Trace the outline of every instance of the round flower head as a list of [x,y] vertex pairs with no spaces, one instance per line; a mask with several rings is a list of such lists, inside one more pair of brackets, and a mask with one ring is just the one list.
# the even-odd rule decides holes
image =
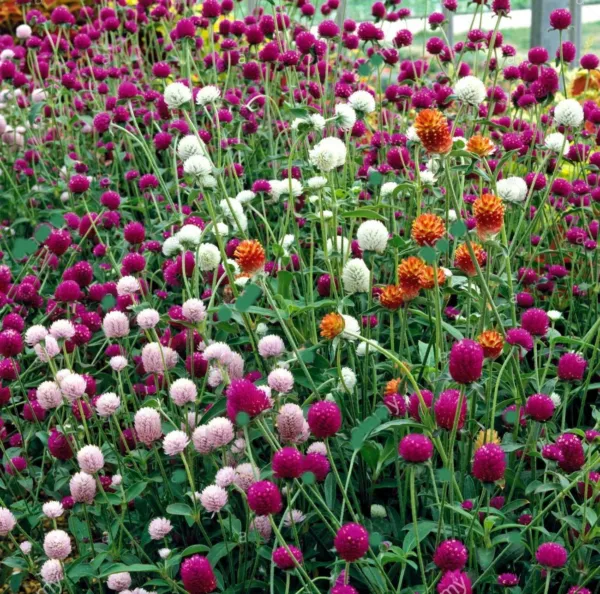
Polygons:
[[356,122],[357,118],[356,112],[352,106],[347,104],[337,104],[335,107],[335,112],[336,120],[338,124],[342,130],[347,131],[352,130]]
[[[213,170],[212,164],[208,158],[200,154],[195,154],[186,159],[183,165],[183,169],[186,174],[202,178],[211,174]],[[183,245],[191,243],[192,237],[188,236],[188,231],[193,234],[193,240],[192,245],[198,245],[201,234],[201,230],[193,225],[187,225],[184,227],[189,227],[190,229],[178,233],[177,238]],[[191,227],[195,227],[196,231]]]
[[74,337],[76,331],[75,328],[71,322],[67,320],[58,320],[52,324],[49,331],[51,336],[58,340],[61,339],[69,339]]
[[96,494],[96,481],[92,476],[84,472],[79,472],[72,477],[69,484],[71,496],[76,503],[85,503],[92,504]]
[[342,272],[342,281],[345,291],[350,294],[357,293],[368,292],[370,289],[370,272],[364,261],[359,258],[355,258],[348,261],[345,265]]
[[269,481],[264,480],[253,483],[248,490],[247,494],[248,498],[248,504],[251,510],[256,514],[261,516],[274,514],[279,512],[282,507],[282,503],[281,494],[276,485]]
[[334,539],[334,546],[340,558],[347,562],[351,562],[356,561],[364,556],[369,548],[369,534],[365,528],[359,524],[355,523],[347,523],[338,530]]
[[109,361],[110,366],[114,371],[119,372],[123,370],[127,365],[127,360],[124,356],[119,355],[111,357]]
[[182,307],[182,314],[186,321],[193,323],[197,323],[201,322],[205,320],[207,315],[206,308],[204,304],[200,299],[196,299],[192,298],[185,301]]
[[567,127],[580,127],[584,120],[584,112],[580,103],[574,99],[564,99],[558,103],[554,110],[554,118],[558,124]]
[[80,375],[71,373],[60,381],[60,388],[65,398],[72,403],[83,396],[87,387],[86,380]]
[[546,136],[544,142],[545,147],[554,152],[560,154],[567,154],[569,151],[569,142],[562,133],[556,132],[557,133],[552,133]]
[[292,545],[288,545],[287,547],[281,546],[274,550],[272,557],[273,561],[278,568],[284,570],[290,570],[302,564],[303,560],[302,552],[296,547]]
[[433,455],[433,445],[430,439],[424,435],[420,434],[409,434],[401,440],[398,448],[399,454],[405,461],[412,463],[422,463],[428,461]]
[[482,482],[487,483],[495,482],[503,478],[506,467],[506,457],[504,452],[501,447],[493,443],[489,443],[481,447],[475,452],[472,467],[472,472],[475,477]]
[[40,570],[40,574],[44,582],[48,584],[53,584],[61,582],[64,578],[64,572],[62,564],[60,560],[56,559],[50,559],[43,564]]
[[119,311],[113,311],[106,314],[102,324],[104,332],[108,338],[119,338],[127,336],[130,330],[129,321],[126,315]]
[[526,182],[521,177],[507,177],[509,178],[502,179],[498,181],[496,187],[499,197],[503,200],[507,202],[517,203],[522,202],[525,200],[528,191]]
[[294,442],[302,432],[304,423],[304,418],[302,410],[297,404],[287,403],[281,407],[277,416],[276,427],[282,442]]
[[519,578],[516,574],[508,573],[503,573],[498,576],[497,581],[497,585],[505,587],[516,587],[519,583]]
[[109,417],[113,415],[119,409],[120,405],[120,398],[114,393],[105,393],[98,398],[95,403],[96,411],[99,416],[104,417]]
[[216,449],[227,445],[235,438],[235,433],[233,423],[228,419],[224,417],[215,417],[209,421],[209,422],[206,426],[207,430],[207,434],[213,449]]
[[172,526],[170,521],[163,517],[164,518],[156,518],[151,521],[149,525],[148,531],[150,536],[152,540],[160,540],[167,536],[172,530]]
[[36,391],[37,400],[42,407],[46,410],[57,408],[62,402],[62,393],[59,386],[54,381],[46,381],[39,385]]
[[566,564],[568,556],[566,549],[561,544],[550,542],[548,543],[544,543],[539,546],[536,552],[536,559],[539,564],[547,568],[554,569],[558,569],[562,567]]
[[233,484],[235,476],[235,470],[232,466],[227,466],[218,470],[215,478],[215,482],[219,487],[225,488]]
[[128,295],[134,295],[139,292],[140,292],[141,288],[139,281],[135,277],[131,276],[125,276],[118,280],[117,287],[117,293],[119,296]]
[[551,397],[544,394],[535,394],[528,398],[525,407],[525,413],[534,420],[540,422],[545,422],[551,419],[553,415],[555,407]]
[[69,535],[62,530],[53,530],[45,535],[43,546],[44,551],[49,558],[63,560],[68,557],[72,549]]
[[24,541],[20,543],[19,547],[21,551],[24,555],[29,555],[31,552],[33,548],[32,543],[28,541]]
[[213,446],[212,442],[207,426],[203,425],[195,428],[192,434],[192,441],[195,449],[199,454],[205,455],[209,453],[213,450]]
[[451,539],[441,542],[435,552],[433,560],[436,566],[443,571],[451,571],[463,569],[467,562],[468,558],[468,552],[463,543],[455,539]]
[[268,384],[271,389],[284,394],[291,392],[294,386],[294,378],[292,374],[288,369],[278,368],[272,371],[267,378]]
[[461,102],[474,106],[478,106],[485,101],[487,94],[485,85],[480,79],[474,76],[467,76],[458,80],[458,81],[454,87],[454,93]]
[[342,417],[340,409],[334,402],[326,401],[321,401],[311,405],[307,418],[311,433],[317,438],[322,439],[333,436],[340,430],[342,423]]
[[487,330],[478,335],[477,342],[482,346],[485,358],[496,359],[502,352],[504,344],[504,340],[501,334],[494,330]]
[[567,433],[558,437],[555,444],[558,446],[560,454],[558,460],[560,468],[566,472],[574,472],[581,469],[585,462],[585,453],[580,439],[574,434]]
[[172,236],[165,239],[162,248],[162,253],[167,257],[171,257],[177,254],[182,248],[182,246],[179,240],[176,236]]
[[228,498],[227,491],[223,488],[217,485],[209,485],[200,494],[200,504],[208,511],[214,513],[218,512],[227,504]]
[[531,308],[524,312],[521,318],[521,326],[533,336],[545,336],[548,330],[549,324],[549,318],[545,311],[535,308]]
[[93,474],[104,468],[104,457],[101,451],[97,446],[91,445],[86,445],[77,453],[77,459],[81,470],[89,474]]
[[347,150],[343,141],[336,137],[326,137],[319,142],[313,149],[309,151],[309,162],[320,171],[324,173],[329,172],[345,164]]
[[244,379],[234,379],[226,390],[227,402],[226,408],[229,419],[233,422],[237,422],[238,413],[247,413],[252,419],[262,412],[271,408],[272,404],[267,394],[261,390],[248,380]]
[[348,105],[357,112],[364,114],[372,113],[376,108],[376,104],[375,99],[371,93],[363,90],[359,90],[351,94],[348,98]]
[[189,402],[195,402],[197,397],[197,388],[193,381],[186,378],[179,378],[172,383],[169,392],[171,398],[177,406],[182,406]]
[[15,517],[9,509],[0,506],[0,536],[7,536],[15,527],[17,523]]
[[587,366],[587,361],[579,354],[572,352],[563,354],[560,358],[558,364],[557,372],[559,379],[566,381],[580,381],[583,379]]
[[414,220],[412,227],[411,236],[419,246],[432,246],[443,237],[446,231],[444,222],[442,218],[434,214],[427,213],[419,216]]
[[299,478],[303,471],[303,455],[296,449],[292,447],[285,447],[275,453],[273,457],[272,464],[273,473],[276,478]]
[[456,592],[462,594],[471,594],[472,590],[472,586],[471,581],[467,573],[464,572],[458,571],[449,571],[445,572],[436,587],[438,594],[448,594]]
[[443,429],[452,430],[455,426],[459,431],[464,426],[467,410],[467,406],[465,398],[461,396],[460,391],[451,389],[441,393],[434,406],[434,412],[437,425]]
[[158,439],[162,436],[162,431],[160,415],[156,410],[148,407],[145,407],[137,411],[134,418],[134,425],[137,437],[141,442],[148,446]]
[[43,341],[46,337],[48,335],[48,331],[43,326],[39,325],[34,325],[27,329],[25,333],[25,340],[26,344],[32,347]]
[[42,506],[42,510],[45,516],[51,519],[55,519],[60,517],[63,515],[64,511],[63,505],[57,501],[49,501]]
[[473,203],[473,211],[476,224],[476,229],[480,238],[483,239],[496,234],[501,230],[504,220],[504,215],[505,209],[501,199],[497,196],[490,194],[484,194]]
[[247,492],[252,485],[257,481],[258,473],[249,463],[239,464],[235,469],[235,473],[234,484],[241,489],[246,492]]
[[198,91],[196,98],[196,104],[202,107],[207,105],[207,104],[216,102],[220,98],[221,94],[220,90],[216,86],[212,85],[207,85]]
[[149,330],[155,327],[158,323],[160,319],[160,315],[155,309],[147,308],[138,313],[136,319],[137,323],[141,329],[145,330]]
[[195,136],[191,135],[187,135],[180,139],[177,145],[177,153],[179,157],[182,161],[186,161],[189,158],[195,155],[204,155],[204,149],[203,149],[199,139]]
[[167,370],[172,369],[176,365],[178,358],[177,352],[167,346],[163,346],[159,343],[154,342],[145,345],[142,350],[142,363],[146,372],[151,373],[162,374]]
[[253,274],[263,269],[265,261],[265,252],[263,247],[259,241],[252,239],[248,240],[242,240],[235,250],[234,257],[236,262],[244,273]]
[[259,354],[262,358],[277,357],[281,356],[285,351],[285,346],[282,338],[276,335],[266,335],[258,341],[258,348]]
[[183,453],[190,441],[185,431],[175,430],[166,435],[163,440],[163,450],[167,456],[175,456]]
[[132,581],[131,575],[127,572],[121,572],[110,575],[107,580],[107,587],[111,590],[118,592],[128,589],[131,585]]
[[194,555],[186,559],[181,563],[181,577],[185,590],[190,594],[208,594],[217,589],[217,583],[212,566],[206,557],[199,555]]
[[165,102],[170,109],[176,109],[188,102],[192,100],[192,94],[189,88],[181,82],[174,82],[165,87],[164,98]]
[[464,384],[468,384],[478,380],[481,376],[483,366],[484,354],[483,349],[479,343],[469,339],[463,339],[453,345],[450,353],[449,370],[452,377],[457,383]]
[[374,251],[378,253],[383,253],[387,245],[389,233],[386,227],[380,221],[372,220],[368,220],[361,224],[357,232],[357,238],[360,249],[364,251]]

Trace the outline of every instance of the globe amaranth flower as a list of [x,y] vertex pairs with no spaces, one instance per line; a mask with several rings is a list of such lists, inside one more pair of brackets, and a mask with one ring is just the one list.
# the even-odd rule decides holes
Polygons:
[[359,90],[351,94],[348,98],[348,104],[357,112],[364,114],[372,113],[376,107],[375,99],[371,93],[363,90]]
[[150,536],[152,540],[160,540],[168,535],[171,531],[173,527],[170,521],[165,518],[160,518],[160,517],[152,520],[149,525],[148,530]]
[[446,231],[445,225],[443,219],[437,215],[430,213],[425,213],[415,218],[412,225],[411,232],[411,236],[419,246],[434,246],[436,242],[442,238]]
[[478,106],[486,100],[487,96],[486,88],[483,82],[478,77],[468,75],[458,80],[454,87],[454,92],[459,101],[474,106]]
[[367,266],[363,260],[359,258],[355,258],[347,261],[342,272],[342,283],[345,291],[350,294],[368,292],[370,289],[370,272]]
[[6,536],[14,529],[17,524],[16,519],[10,510],[4,507],[0,507],[0,536]]
[[461,541],[454,539],[450,539],[440,543],[434,554],[433,560],[436,566],[443,571],[449,571],[460,570],[466,565],[468,558],[468,552],[466,547]]
[[104,467],[104,457],[99,447],[92,445],[86,445],[77,453],[77,459],[81,470],[89,474],[94,474]]
[[297,404],[291,403],[286,403],[279,410],[276,421],[276,428],[280,438],[284,442],[288,442],[295,441],[302,432],[305,421],[302,410]]
[[209,512],[216,513],[220,511],[228,502],[228,495],[225,489],[215,484],[216,485],[209,485],[201,492],[199,497],[201,505]]
[[340,430],[342,423],[342,414],[337,404],[333,402],[324,400],[316,403],[311,406],[308,412],[307,420],[312,434],[317,438],[322,439],[333,436]]
[[150,445],[162,436],[162,429],[160,415],[156,410],[148,407],[144,407],[136,412],[134,419],[134,425],[137,437],[140,441],[146,445]]
[[495,482],[503,478],[506,467],[506,457],[504,452],[501,447],[492,443],[483,446],[476,451],[473,458],[472,471],[473,476],[482,482],[487,483]]
[[467,410],[467,405],[465,397],[461,395],[460,391],[451,389],[441,393],[434,406],[434,412],[437,425],[443,429],[452,430],[455,426],[459,430],[463,428],[465,422]]
[[528,398],[525,407],[525,413],[534,420],[540,422],[545,422],[551,419],[553,415],[555,407],[551,397],[544,394],[534,394]]
[[174,403],[178,406],[183,406],[187,403],[196,401],[197,395],[197,388],[192,380],[185,378],[179,378],[172,383],[169,390],[169,394]]
[[564,99],[558,103],[554,109],[554,118],[557,123],[566,127],[578,127],[584,122],[584,113],[581,105],[576,99]]
[[62,530],[53,530],[45,535],[43,546],[44,551],[49,558],[63,560],[69,556],[72,550],[70,538],[68,534]]
[[320,171],[324,173],[329,172],[345,164],[347,151],[345,144],[338,137],[326,137],[319,142],[314,148],[309,151],[309,162]]
[[539,546],[536,552],[536,559],[538,563],[546,568],[553,569],[558,569],[562,567],[566,564],[568,556],[566,549],[561,544],[550,542],[548,543],[544,543]]
[[118,592],[122,592],[122,591],[127,589],[131,586],[132,580],[130,573],[126,572],[120,572],[109,575],[107,581],[107,587],[111,590]]
[[176,430],[168,433],[163,440],[163,450],[167,456],[175,456],[183,453],[189,443],[189,439],[187,435],[184,431]]
[[278,513],[282,507],[282,501],[281,494],[277,486],[273,483],[269,481],[264,480],[253,483],[248,490],[247,494],[249,507],[255,513],[260,516],[264,516]]
[[356,523],[348,523],[339,528],[334,539],[334,546],[340,558],[347,562],[353,562],[363,557],[369,549],[369,533],[364,527]]
[[414,127],[418,138],[429,153],[442,154],[446,154],[452,149],[453,143],[452,138],[446,117],[438,110],[430,109],[423,109],[417,116],[415,120]]
[[164,98],[165,102],[169,108],[174,109],[178,108],[192,100],[192,94],[189,88],[181,82],[173,82],[165,87]]
[[482,346],[485,358],[492,359],[499,357],[502,352],[504,344],[504,340],[501,334],[494,330],[488,330],[481,333],[477,338],[477,342]]
[[545,311],[537,308],[531,308],[524,312],[521,318],[521,326],[533,336],[545,336],[549,327],[549,318]]
[[384,224],[376,220],[369,220],[362,223],[357,230],[357,238],[360,249],[364,251],[373,251],[379,253],[383,253],[387,245],[389,233]]
[[455,381],[461,384],[468,384],[478,380],[481,376],[483,366],[484,354],[483,349],[479,343],[469,339],[463,339],[453,345],[450,353],[449,368],[450,374]]
[[271,403],[267,394],[262,390],[257,387],[251,382],[245,379],[235,379],[230,384],[226,391],[227,402],[226,406],[228,418],[233,422],[237,422],[238,415],[243,412],[252,418],[271,407]]
[[274,334],[270,334],[262,337],[257,344],[259,355],[264,358],[275,357],[281,356],[285,351],[285,345],[282,338]]
[[519,203],[524,201],[527,195],[527,191],[528,191],[526,182],[520,177],[513,176],[499,180],[496,185],[496,189],[499,196],[506,202]]
[[181,565],[181,577],[185,590],[190,594],[208,594],[217,589],[217,583],[212,566],[206,557],[199,555],[194,555],[185,559]]
[[293,569],[299,565],[301,565],[303,561],[303,556],[301,550],[291,544],[286,546],[281,546],[274,550],[272,557],[273,561],[278,568],[284,570],[288,570]]
[[81,503],[92,504],[95,497],[97,488],[95,478],[84,472],[79,472],[72,477],[69,484],[71,496],[76,503]]
[[269,375],[267,379],[268,385],[271,389],[276,391],[282,394],[286,394],[292,391],[294,384],[294,378],[292,374],[289,370],[282,368],[275,368]]
[[448,571],[443,574],[436,587],[439,594],[450,594],[454,592],[460,592],[460,594],[472,594],[472,586],[470,578],[466,572],[462,572],[457,570],[458,571]]
[[48,559],[42,566],[40,570],[40,574],[44,582],[48,584],[53,584],[58,583],[64,579],[64,571],[63,566],[60,560],[56,559]]
[[561,469],[567,472],[574,472],[580,470],[583,466],[585,462],[585,454],[581,440],[575,434],[565,433],[557,438],[556,445],[559,449],[558,463]]
[[246,273],[253,274],[259,271],[264,267],[265,259],[265,252],[263,247],[258,240],[248,239],[250,240],[243,240],[237,247],[234,253],[234,257],[242,272]]
[[273,473],[276,478],[284,478],[291,479],[300,477],[303,471],[303,454],[293,447],[285,447],[275,453],[273,457],[272,464]]
[[565,353],[560,357],[557,368],[557,374],[560,379],[564,381],[580,381],[583,379],[587,366],[587,361],[579,354],[573,352],[569,353]]
[[413,463],[422,463],[430,460],[433,455],[433,444],[427,436],[420,434],[409,434],[403,438],[400,442],[398,450],[399,454],[406,462]]

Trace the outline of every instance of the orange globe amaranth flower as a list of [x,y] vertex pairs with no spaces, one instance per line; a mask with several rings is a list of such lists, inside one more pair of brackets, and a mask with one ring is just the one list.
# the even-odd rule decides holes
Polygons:
[[397,285],[389,285],[384,288],[379,297],[380,304],[385,308],[394,311],[400,308],[404,302],[404,293],[401,287]]
[[320,322],[320,331],[321,337],[328,340],[332,340],[343,332],[345,325],[344,319],[340,313],[333,312],[325,315]]
[[240,268],[245,273],[253,273],[262,269],[265,262],[265,252],[263,247],[258,240],[243,240],[237,247],[234,253],[234,257]]
[[482,347],[484,352],[484,356],[491,359],[496,359],[501,354],[504,344],[504,340],[501,334],[494,330],[486,330],[480,334],[477,340]]
[[398,273],[399,283],[404,293],[404,300],[407,301],[413,299],[418,295],[421,285],[423,271],[426,265],[424,261],[415,256],[411,256],[401,261],[398,267]]
[[[473,260],[466,244],[462,244],[456,249],[454,265],[468,276],[475,276],[477,272],[474,260]],[[476,259],[480,267],[484,265],[488,256],[480,244],[472,243],[471,245]]]
[[476,229],[480,238],[486,238],[499,232],[503,226],[505,208],[500,197],[490,194],[484,194],[474,202],[473,207],[474,216],[476,221]]
[[428,152],[442,154],[448,153],[452,148],[452,138],[446,117],[438,110],[430,109],[423,109],[417,116],[415,120],[414,127],[417,134],[424,147]]
[[481,135],[476,135],[471,137],[467,143],[466,147],[468,151],[480,157],[485,157],[490,155],[495,151],[495,146],[492,141],[488,138]]
[[485,431],[481,430],[478,434],[474,446],[474,450],[476,451],[484,445],[492,443],[497,445],[501,445],[501,440],[497,431],[492,429],[488,429]]
[[[425,266],[422,273],[421,278],[421,287],[426,290],[434,289],[436,285],[434,275],[434,270],[435,270],[433,266]],[[446,280],[446,276],[444,272],[441,268],[437,268],[437,285],[442,286]]]
[[443,219],[437,215],[429,213],[418,216],[413,222],[412,227],[411,236],[419,246],[433,246],[437,241],[443,237],[446,231],[445,225]]
[[396,393],[400,393],[402,381],[402,378],[394,378],[396,379],[389,380],[386,384],[384,391],[384,396],[388,396]]

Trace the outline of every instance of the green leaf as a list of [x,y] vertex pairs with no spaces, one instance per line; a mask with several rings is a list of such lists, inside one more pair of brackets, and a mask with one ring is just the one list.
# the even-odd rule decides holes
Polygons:
[[293,277],[292,273],[288,271],[282,270],[277,273],[276,283],[277,285],[277,293],[285,299],[291,299],[291,293],[290,288]]
[[494,548],[487,549],[483,547],[478,547],[476,552],[477,554],[477,559],[481,569],[485,570],[491,565],[493,561],[495,556],[495,552]]
[[430,265],[437,261],[437,254],[434,248],[430,246],[424,246],[419,252],[419,256],[426,262]]
[[[262,294],[262,291],[258,285],[254,284],[248,284],[245,288],[244,292],[236,301],[234,306],[237,311],[242,312],[247,312],[250,307],[259,299]],[[219,319],[221,319],[220,316],[220,309],[219,312]]]
[[51,228],[45,224],[40,226],[35,230],[34,235],[35,239],[40,243],[42,243],[48,238],[51,233]]
[[370,65],[366,62],[365,62],[359,65],[358,72],[360,76],[369,76],[371,73],[371,69]]
[[31,239],[17,238],[14,243],[12,249],[15,258],[20,259],[26,258],[35,252],[38,246],[37,246],[36,242]]
[[115,297],[111,294],[106,294],[101,301],[101,305],[103,309],[105,312],[111,309],[116,305],[116,301]]
[[324,484],[325,496],[325,500],[329,509],[332,510],[335,502],[335,492],[336,488],[335,479],[333,473],[329,473],[326,479]]
[[453,236],[457,238],[464,236],[467,232],[467,228],[466,224],[462,221],[456,221],[450,226],[450,231]]
[[125,495],[127,501],[131,501],[142,494],[145,490],[148,485],[148,482],[140,482],[133,485],[126,490]]
[[185,557],[191,555],[199,553],[204,553],[209,551],[210,549],[206,545],[202,545],[198,544],[199,545],[193,545],[188,547],[181,553],[181,557]]
[[160,572],[160,569],[154,565],[148,564],[140,564],[116,564],[111,566],[102,573],[99,577],[106,577],[115,573],[126,572],[134,573],[141,572]]
[[374,210],[367,208],[360,208],[355,210],[349,211],[341,214],[341,217],[346,218],[356,218],[365,219],[378,220],[385,223],[388,220],[383,215],[379,213]]
[[237,545],[237,543],[229,542],[219,542],[213,546],[207,556],[210,563],[214,566],[224,557],[230,555]]
[[232,310],[226,305],[221,305],[218,310],[217,314],[219,321],[224,322],[226,322],[230,320],[233,314]]
[[371,56],[370,61],[370,62],[373,66],[377,68],[382,65],[384,61],[383,57],[379,54],[376,53]]
[[192,508],[188,505],[183,503],[175,503],[168,506],[167,505],[166,512],[171,515],[193,516],[193,512]]

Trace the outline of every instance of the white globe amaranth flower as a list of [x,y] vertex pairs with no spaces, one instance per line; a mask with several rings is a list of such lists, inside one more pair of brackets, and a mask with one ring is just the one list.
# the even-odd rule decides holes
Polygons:
[[555,408],[557,408],[561,405],[562,401],[562,400],[559,394],[558,394],[554,392],[550,394],[550,398],[554,404]]
[[450,222],[454,222],[458,219],[456,211],[453,209],[449,209],[448,214],[448,219]]
[[[358,357],[364,357],[368,354],[371,355],[379,353],[373,346],[368,344],[362,341],[356,348],[356,353]],[[371,342],[378,346],[378,341],[371,339]]]
[[406,134],[408,141],[415,142],[420,142],[417,132],[414,126],[410,126],[407,130]]
[[301,195],[303,191],[302,185],[300,181],[294,178],[281,180],[272,180],[269,182],[271,189],[271,194],[275,200],[279,200],[282,196],[291,195],[296,198]]
[[221,97],[221,92],[219,88],[213,85],[208,85],[198,90],[196,97],[196,104],[199,106],[204,106],[217,101]]
[[387,513],[385,507],[381,505],[377,504],[372,504],[371,507],[371,514],[372,518],[377,518],[381,519],[387,517]]
[[226,236],[230,233],[229,228],[226,224],[222,222],[218,222],[215,226],[215,232],[216,230],[215,236],[217,233],[221,236]]
[[554,152],[564,154],[568,153],[569,149],[569,144],[565,137],[562,133],[556,132],[550,134],[545,137],[544,143],[545,147]]
[[283,238],[280,243],[281,247],[287,252],[295,240],[295,236],[292,234],[286,234]]
[[348,315],[342,315],[344,322],[344,329],[340,336],[346,340],[355,341],[360,334],[360,326],[358,320],[352,316]]
[[117,285],[117,293],[119,296],[128,295],[133,295],[137,293],[141,290],[141,286],[139,280],[133,276],[130,275],[122,277],[118,282]]
[[398,186],[399,185],[395,182],[387,182],[382,185],[380,189],[380,193],[382,197],[387,197],[392,195],[394,191]]
[[204,150],[199,139],[193,135],[187,135],[180,140],[177,145],[177,151],[178,155],[181,160],[185,161],[191,157],[197,155],[204,155]]
[[175,82],[170,84],[165,88],[164,97],[165,102],[169,108],[174,109],[179,107],[192,100],[192,92],[187,86],[180,82]]
[[202,230],[198,226],[189,224],[183,226],[178,232],[176,236],[180,244],[186,247],[190,248],[195,247],[199,245],[202,237]]
[[336,252],[346,256],[350,253],[351,247],[351,242],[347,238],[337,235],[335,239],[329,238],[327,241],[327,249],[329,253]]
[[469,75],[458,80],[454,88],[455,95],[462,102],[474,106],[479,106],[486,98],[486,88],[483,82],[475,76]]
[[254,192],[250,190],[243,190],[236,195],[236,200],[242,204],[244,204],[249,202],[253,200],[256,196],[255,192]]
[[182,248],[181,244],[179,240],[175,235],[166,239],[163,244],[162,251],[163,255],[167,257],[171,257],[177,254]]
[[184,161],[183,169],[186,174],[202,177],[208,176],[212,171],[212,166],[209,160],[204,156],[196,153]]
[[269,330],[268,325],[265,323],[261,322],[257,325],[256,330],[256,334],[262,337],[266,335]]
[[554,120],[560,125],[568,127],[580,127],[584,120],[584,112],[580,103],[574,99],[565,99],[558,103],[554,111]]
[[339,138],[333,137],[326,137],[319,142],[313,149],[309,151],[309,162],[322,172],[328,172],[345,164],[347,151],[345,144]]
[[375,220],[367,220],[360,225],[357,231],[357,238],[359,246],[363,251],[374,251],[378,253],[383,253],[385,250],[388,242],[389,234],[388,230],[382,222]]
[[340,103],[335,106],[335,113],[336,119],[341,129],[347,131],[352,130],[356,122],[357,118],[356,111],[351,105]]
[[297,118],[292,122],[291,127],[292,130],[296,131],[300,128],[312,130],[317,131],[321,131],[325,128],[326,122],[324,118],[319,114],[312,114],[305,118]]
[[356,111],[366,114],[372,113],[376,108],[375,98],[368,91],[363,90],[353,92],[348,99],[348,104]]
[[308,188],[314,190],[321,189],[327,185],[327,179],[322,176],[315,176],[308,179],[306,183]]
[[218,247],[213,244],[207,243],[200,245],[197,251],[197,263],[199,267],[203,272],[212,271],[218,268],[221,261],[221,255]]
[[333,218],[333,211],[329,210],[330,209],[326,209],[321,211],[320,216],[322,216],[323,220],[329,220]]
[[358,258],[355,258],[348,261],[344,267],[342,274],[342,281],[345,291],[350,294],[354,293],[367,292],[370,290],[370,272],[364,261]]
[[499,197],[508,202],[518,203],[524,201],[527,195],[528,188],[526,182],[520,177],[515,176],[504,179],[498,181],[496,187]]
[[213,189],[217,186],[217,182],[216,178],[212,175],[206,175],[201,177],[200,176],[199,182],[204,188]]
[[553,322],[557,321],[562,318],[562,314],[560,311],[556,310],[549,310],[547,313],[548,318]]
[[422,183],[426,185],[432,185],[435,183],[436,179],[434,173],[426,169],[426,170],[420,172],[419,176]]
[[248,224],[247,218],[244,212],[242,204],[238,201],[230,198],[221,200],[220,207],[224,215],[236,228],[240,227],[242,231],[246,231]]
[[343,367],[341,370],[341,374],[340,387],[341,390],[351,392],[355,387],[357,383],[357,378],[355,372],[351,368],[347,367]]

